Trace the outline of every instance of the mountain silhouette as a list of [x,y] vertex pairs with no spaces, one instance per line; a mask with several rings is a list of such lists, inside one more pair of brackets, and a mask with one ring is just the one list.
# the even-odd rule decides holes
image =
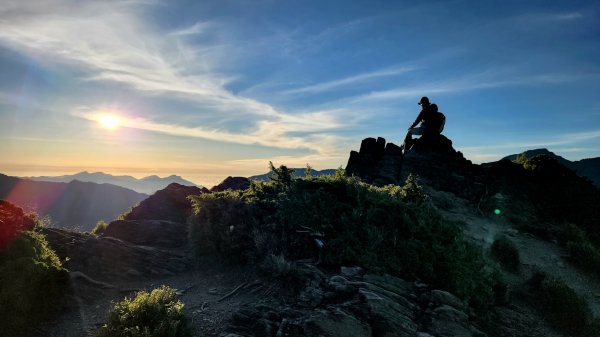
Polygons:
[[[531,158],[540,155],[546,155],[555,158],[560,163],[566,167],[575,171],[579,176],[586,177],[592,181],[596,187],[600,187],[600,157],[590,158],[574,161],[568,160],[544,148],[540,149],[529,150],[521,153],[528,158]],[[519,154],[512,154],[502,159],[515,160]]]
[[176,175],[172,175],[162,178],[156,175],[149,176],[139,179],[127,175],[117,176],[101,172],[96,172],[92,173],[85,171],[71,175],[55,176],[49,176],[29,177],[27,178],[36,181],[59,182],[63,182],[67,183],[76,180],[84,182],[92,182],[100,184],[112,184],[130,189],[140,193],[151,194],[166,187],[171,183],[175,183],[186,186],[198,186],[190,181],[186,180],[181,177]]
[[44,182],[12,177],[0,174],[0,198],[8,201],[20,207],[29,212],[36,212],[42,217],[49,216],[54,226],[64,228],[88,231],[92,229],[99,220],[110,221],[147,197],[147,195],[118,186],[107,184],[100,184],[75,180],[68,183]]
[[[311,176],[331,175],[335,173],[335,169],[331,169],[317,170],[311,169]],[[251,180],[268,181],[271,176],[272,178],[273,172],[267,172],[269,173],[247,177]],[[306,168],[290,168],[293,172],[292,177],[295,178],[300,177],[304,177]]]

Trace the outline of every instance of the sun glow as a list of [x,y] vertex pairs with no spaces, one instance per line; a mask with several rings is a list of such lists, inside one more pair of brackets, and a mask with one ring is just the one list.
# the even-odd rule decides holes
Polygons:
[[121,121],[119,117],[114,115],[108,114],[103,115],[99,116],[98,121],[102,127],[108,129],[113,130],[119,127],[121,123]]

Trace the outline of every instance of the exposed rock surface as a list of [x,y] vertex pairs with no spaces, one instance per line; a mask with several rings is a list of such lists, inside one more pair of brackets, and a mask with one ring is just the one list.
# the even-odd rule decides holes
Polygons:
[[288,337],[313,336],[341,337],[352,336],[398,337],[433,336],[447,337],[454,336],[487,336],[472,325],[469,319],[469,307],[452,294],[438,290],[431,291],[400,279],[386,275],[349,273],[347,269],[340,274],[329,277],[316,273],[301,292],[296,303],[274,307],[257,304],[244,307],[235,314],[225,336],[258,336]]
[[158,191],[154,194],[141,202],[138,206],[133,207],[131,211],[124,216],[124,220],[167,220],[175,222],[185,223],[187,219],[192,213],[191,202],[186,198],[191,195],[197,195],[209,191],[205,188],[201,189],[195,186],[184,186],[176,183],[172,183],[162,190]]
[[250,180],[245,177],[234,177],[228,176],[224,181],[210,189],[211,192],[218,192],[228,190],[243,190],[247,189],[250,185]]
[[158,220],[117,220],[110,223],[102,233],[102,237],[112,237],[138,245],[158,247],[173,248],[185,246],[187,243],[188,226],[184,224],[170,221]]
[[419,176],[422,182],[438,190],[451,192],[471,200],[477,200],[484,193],[483,178],[483,173],[480,167],[473,164],[452,147],[452,142],[443,135],[433,137],[423,137],[415,141],[414,145],[403,155],[400,147],[392,143],[386,143],[385,139],[380,137],[376,140],[372,138],[367,138],[362,141],[359,152],[351,151],[349,160],[345,170],[347,174],[359,177],[365,181],[376,185],[393,184],[402,184],[410,173]]
[[401,183],[401,177],[400,172],[402,160],[402,152],[399,146],[392,143],[386,144],[385,138],[367,138],[362,141],[359,152],[351,151],[349,159],[346,168],[346,174],[359,177],[365,181],[376,185],[395,184]]
[[52,249],[56,251],[62,261],[66,261],[65,266],[70,272],[80,272],[97,280],[104,281],[168,276],[179,272],[190,266],[185,250],[169,250],[153,247],[133,245],[115,238],[105,237],[95,237],[91,235],[50,228],[45,228],[41,231],[45,234]]
[[435,137],[421,137],[405,154],[402,161],[401,178],[403,181],[409,174],[418,175],[423,182],[437,190],[451,192],[468,200],[474,201],[479,200],[485,189],[483,182],[483,172],[480,166],[472,164],[472,162],[464,158],[463,154],[453,148],[451,140],[442,135]]

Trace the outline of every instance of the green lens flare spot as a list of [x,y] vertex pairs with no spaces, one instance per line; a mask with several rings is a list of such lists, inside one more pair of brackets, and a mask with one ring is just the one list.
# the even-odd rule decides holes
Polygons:
[[501,211],[499,209],[495,209],[494,212],[496,215],[500,215]]

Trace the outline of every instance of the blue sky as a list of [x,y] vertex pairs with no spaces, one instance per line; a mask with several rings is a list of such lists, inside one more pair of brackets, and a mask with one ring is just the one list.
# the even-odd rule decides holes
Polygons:
[[[380,136],[398,144],[419,111],[417,101],[425,94],[448,116],[445,132],[457,149],[474,162],[486,162],[529,149],[545,147],[571,160],[600,156],[600,3],[593,1],[140,1],[38,1],[2,0],[0,8],[0,172],[19,176],[64,174],[85,170],[137,176],[179,174],[200,184],[211,185],[229,175],[251,175],[265,172],[270,159],[277,165],[303,166],[307,163],[318,169],[345,166],[350,149],[358,149],[362,138]],[[99,122],[109,114],[119,119],[118,127],[108,127]]]

